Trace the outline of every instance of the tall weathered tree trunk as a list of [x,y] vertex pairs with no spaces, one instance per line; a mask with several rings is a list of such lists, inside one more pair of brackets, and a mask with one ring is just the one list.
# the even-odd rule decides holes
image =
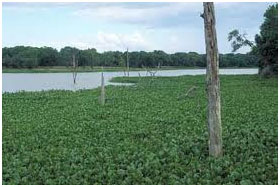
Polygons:
[[103,72],[103,68],[102,66],[101,80],[101,92],[100,101],[101,105],[104,105],[105,103],[105,92],[104,77]]
[[128,47],[127,50],[127,72],[129,78],[129,62],[128,51]]
[[206,80],[207,86],[208,108],[208,119],[209,141],[209,155],[216,157],[222,156],[222,133],[221,118],[220,95],[220,88],[219,75],[218,77],[219,71],[219,57],[217,43],[217,39],[215,25],[215,20],[214,3],[203,3],[204,8],[204,12],[202,16],[204,18],[206,50],[207,64]]
[[74,84],[76,84],[77,70],[78,63],[75,58],[75,56],[73,53],[72,57],[73,71],[73,80]]

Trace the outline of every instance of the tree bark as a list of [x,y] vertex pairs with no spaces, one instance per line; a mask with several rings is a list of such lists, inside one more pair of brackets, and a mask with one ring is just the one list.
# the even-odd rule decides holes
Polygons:
[[103,68],[102,66],[101,80],[101,92],[100,101],[101,105],[104,105],[105,103],[105,92],[104,77],[103,72]]
[[220,94],[219,69],[219,57],[217,43],[217,39],[215,25],[215,20],[214,3],[203,3],[204,8],[204,12],[202,16],[204,19],[205,34],[206,52],[207,63],[206,78],[206,85],[208,101],[208,107],[207,116],[209,136],[209,155],[216,157],[222,156],[222,134],[221,117]]
[[129,78],[129,62],[128,51],[128,47],[127,50],[127,72]]
[[78,62],[77,64],[74,53],[72,56],[73,71],[73,80],[74,84],[76,84],[77,70],[77,66]]

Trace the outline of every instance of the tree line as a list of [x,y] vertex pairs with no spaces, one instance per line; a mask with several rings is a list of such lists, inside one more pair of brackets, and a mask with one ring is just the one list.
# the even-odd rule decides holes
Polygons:
[[[111,51],[100,53],[94,48],[82,50],[72,47],[65,47],[60,50],[59,51],[51,47],[43,47],[17,46],[15,47],[9,47],[2,48],[2,63],[3,67],[12,68],[35,68],[39,66],[72,66],[72,59],[74,55],[80,66],[90,66],[92,67],[97,66],[126,67],[126,58],[127,52]],[[159,50],[156,50],[152,52],[138,51],[128,52],[130,67],[152,67],[171,66],[194,67],[206,67],[206,54],[199,54],[195,52],[178,52],[173,54],[169,54]],[[226,54],[220,54],[220,67],[258,67],[258,61],[256,55],[250,53],[246,54],[235,53],[230,53]]]

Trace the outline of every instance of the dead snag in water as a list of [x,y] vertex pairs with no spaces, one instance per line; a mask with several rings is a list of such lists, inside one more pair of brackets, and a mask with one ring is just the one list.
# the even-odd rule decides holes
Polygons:
[[105,92],[104,77],[103,72],[103,68],[102,66],[101,80],[101,92],[100,101],[101,105],[104,105],[105,103]]
[[76,84],[77,70],[78,64],[78,60],[76,60],[75,56],[73,53],[72,58],[73,72],[72,70],[73,80],[74,84]]

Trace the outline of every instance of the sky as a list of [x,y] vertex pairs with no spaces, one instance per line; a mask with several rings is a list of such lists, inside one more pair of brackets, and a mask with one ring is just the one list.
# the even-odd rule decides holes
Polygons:
[[[129,48],[129,51],[145,51],[162,50],[168,53],[183,52],[192,52],[205,53],[204,29],[203,20],[200,15],[203,11],[203,7],[202,3],[191,3],[187,2],[167,3],[162,2],[150,3],[138,3],[134,2],[120,3],[100,3],[96,2],[76,3],[14,3],[6,2],[2,4],[2,47],[11,47],[21,45],[27,46],[42,47],[44,46],[53,47],[59,50],[63,47],[68,46],[76,47],[80,49],[95,48],[98,52],[111,51],[123,51]],[[247,33],[247,38],[254,40],[255,34],[259,33],[259,28],[264,19],[263,15],[268,6],[273,3],[264,2],[248,3],[237,2],[233,3],[223,2],[215,3],[216,24],[219,53],[230,53],[232,49],[230,43],[227,39],[228,33],[234,29],[238,29],[243,33]],[[243,53],[247,53],[250,49],[245,47],[236,52]]]

